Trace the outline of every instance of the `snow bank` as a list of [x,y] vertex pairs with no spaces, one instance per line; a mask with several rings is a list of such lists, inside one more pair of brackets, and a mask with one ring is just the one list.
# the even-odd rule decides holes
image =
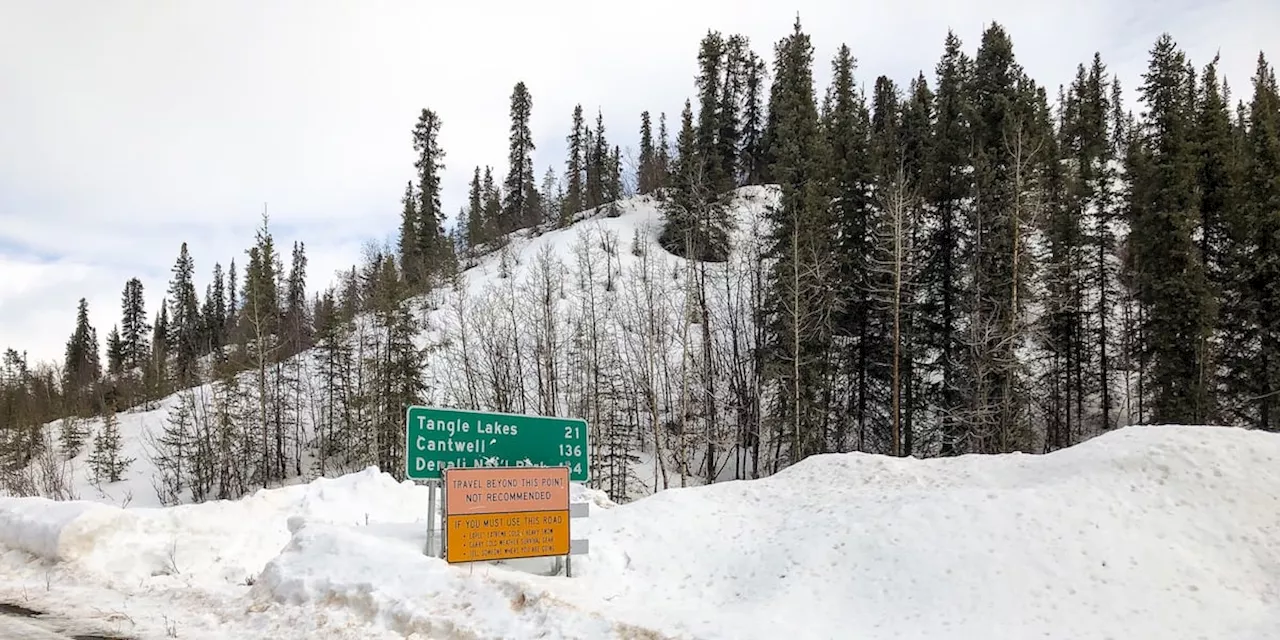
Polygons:
[[[370,470],[337,479],[257,493],[242,500],[162,509],[128,509],[30,499],[0,500],[0,545],[60,561],[83,581],[130,594],[128,598],[201,603],[188,617],[212,629],[239,615],[250,628],[261,615],[276,620],[351,620],[353,630],[444,638],[893,638],[1064,638],[1259,639],[1280,637],[1280,435],[1213,427],[1135,427],[1117,431],[1058,453],[917,460],[850,454],[817,456],[768,479],[671,490],[623,506],[613,505],[598,492],[574,488],[574,500],[593,503],[590,519],[574,520],[575,537],[589,536],[592,553],[574,558],[574,578],[537,576],[494,564],[451,566],[423,555],[427,490]],[[15,562],[15,553],[0,553],[0,562]]]
[[670,491],[592,516],[589,525],[592,554],[576,565],[575,601],[629,621],[704,638],[1104,638],[1118,635],[1153,638],[1280,638],[1280,436],[1234,429],[1161,427],[1125,429],[1050,456],[993,456],[921,461],[852,454],[817,456],[770,479]]
[[308,523],[300,528],[284,551],[267,565],[254,587],[254,596],[279,603],[340,608],[406,636],[416,633],[432,638],[593,638],[618,637],[619,630],[606,617],[578,610],[545,591],[537,592],[475,572],[451,567],[442,560],[423,556],[419,540],[395,535],[383,529],[378,536],[349,527]]
[[389,475],[372,468],[336,479],[318,479],[308,484],[261,491],[236,501],[219,501],[168,508],[123,509],[91,502],[55,502],[38,498],[6,499],[0,502],[0,544],[49,559],[70,563],[103,577],[126,581],[163,575],[184,575],[196,580],[247,583],[290,541],[289,519],[298,517],[316,521],[361,524],[384,521],[427,522],[427,490],[410,482],[398,483]]
[[74,556],[74,549],[80,546],[77,542],[91,535],[92,523],[98,523],[114,514],[118,510],[99,503],[83,501],[60,502],[40,497],[0,498],[0,546],[23,551],[49,560],[65,560]]

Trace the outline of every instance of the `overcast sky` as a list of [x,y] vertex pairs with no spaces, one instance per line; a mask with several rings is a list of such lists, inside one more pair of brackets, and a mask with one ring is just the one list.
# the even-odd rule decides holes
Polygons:
[[33,360],[61,359],[79,297],[86,297],[101,341],[119,318],[121,290],[129,276],[143,279],[149,316],[154,313],[182,241],[189,242],[202,295],[215,261],[243,265],[265,202],[284,259],[295,239],[306,242],[313,291],[358,259],[363,242],[387,240],[395,234],[404,186],[414,173],[410,131],[421,108],[433,108],[444,122],[438,139],[447,153],[443,201],[451,215],[462,205],[473,166],[489,164],[504,174],[510,89],[522,79],[534,95],[535,170],[540,180],[549,163],[561,171],[572,106],[581,102],[592,120],[599,107],[612,141],[634,148],[641,110],[665,111],[674,123],[685,98],[692,95],[698,41],[710,29],[747,35],[756,51],[772,63],[773,44],[790,30],[797,11],[814,42],[819,90],[828,83],[830,58],[841,43],[849,44],[859,62],[858,78],[868,86],[881,73],[903,83],[923,68],[930,81],[949,27],[973,53],[985,25],[997,20],[1011,32],[1018,60],[1038,82],[1057,88],[1097,51],[1130,91],[1139,83],[1151,44],[1167,30],[1201,68],[1219,50],[1236,98],[1246,98],[1258,50],[1274,45],[1280,5],[1273,0],[928,0],[885,2],[741,0],[691,1],[396,2],[387,0],[162,2],[0,0],[0,345],[26,350]]

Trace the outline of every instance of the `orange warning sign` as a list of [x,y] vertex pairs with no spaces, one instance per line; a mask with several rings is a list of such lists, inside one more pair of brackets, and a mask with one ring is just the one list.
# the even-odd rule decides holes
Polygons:
[[446,501],[445,516],[554,510],[568,510],[570,474],[568,467],[513,467],[495,468],[474,467],[445,469],[444,480]]
[[569,510],[485,514],[451,515],[446,520],[446,561],[450,563],[487,561],[562,555],[568,555],[570,550]]

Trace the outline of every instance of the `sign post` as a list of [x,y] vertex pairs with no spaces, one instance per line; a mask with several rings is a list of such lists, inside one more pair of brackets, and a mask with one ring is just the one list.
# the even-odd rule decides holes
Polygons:
[[569,488],[571,473],[569,467],[524,467],[454,467],[444,469],[444,552],[446,562],[455,563],[560,556],[568,556],[571,550]]
[[582,483],[589,481],[588,443],[587,422],[579,419],[409,406],[406,411],[406,477],[415,480],[440,480],[443,470],[453,468],[504,467],[563,467],[568,468],[570,481]]

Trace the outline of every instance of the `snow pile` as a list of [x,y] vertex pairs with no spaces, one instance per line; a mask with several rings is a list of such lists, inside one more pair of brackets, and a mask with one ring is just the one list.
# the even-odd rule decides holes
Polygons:
[[156,576],[182,574],[205,580],[246,583],[290,541],[289,518],[305,518],[313,521],[358,524],[383,521],[427,522],[427,491],[408,482],[400,483],[372,468],[337,479],[318,479],[308,484],[257,492],[238,501],[219,501],[168,508],[123,509],[91,502],[54,502],[39,498],[6,499],[0,502],[0,545],[70,564],[105,578],[132,581]]
[[25,498],[0,498],[0,545],[52,560],[66,560],[74,557],[75,540],[83,538],[90,522],[99,521],[99,516],[117,511],[104,505],[92,502],[59,502],[40,497]]
[[971,456],[923,461],[852,454],[817,456],[768,479],[671,490],[617,507],[593,491],[575,489],[575,500],[593,503],[590,519],[574,520],[574,538],[589,537],[592,553],[574,558],[574,577],[532,575],[496,563],[454,566],[424,555],[426,490],[372,471],[256,494],[242,500],[164,509],[121,509],[27,499],[0,501],[0,594],[51,594],[42,583],[50,558],[60,580],[74,580],[75,601],[57,603],[77,610],[118,610],[154,630],[161,615],[179,622],[182,637],[683,638],[893,638],[1188,638],[1280,638],[1280,435],[1214,427],[1133,427],[1048,455]]
[[407,636],[418,632],[422,637],[513,638],[547,637],[548,629],[555,629],[549,637],[595,638],[614,637],[618,631],[605,617],[578,610],[559,601],[549,593],[533,591],[486,577],[485,573],[450,567],[443,560],[424,556],[419,541],[392,529],[359,530],[331,525],[309,524],[300,528],[286,549],[266,567],[254,588],[256,596],[287,604],[345,608],[367,620]]
[[582,563],[583,600],[628,620],[707,638],[1107,638],[1280,638],[1280,435],[1204,426],[1128,428],[1048,456],[977,456],[919,461],[851,454],[816,456],[767,480],[719,484],[691,490],[671,490],[591,518],[592,557]]

